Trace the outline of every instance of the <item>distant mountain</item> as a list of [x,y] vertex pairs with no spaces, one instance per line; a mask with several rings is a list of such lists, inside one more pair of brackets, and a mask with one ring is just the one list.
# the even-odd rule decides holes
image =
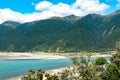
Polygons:
[[80,19],[81,17],[73,15],[68,16],[64,17],[64,19],[70,21],[72,23],[73,23]]
[[20,24],[20,23],[12,21],[6,21],[2,23],[2,25],[7,26],[13,28],[15,28],[19,26]]
[[21,23],[11,21],[7,21],[1,24],[0,25],[0,35],[4,32],[15,28],[19,26],[20,24]]
[[117,40],[118,42],[120,39],[120,10],[116,11],[113,13],[106,16],[105,17],[104,21],[104,25],[103,25],[105,28],[103,32],[106,36],[101,42],[98,47],[101,48],[106,48],[104,49],[108,48],[113,49],[115,48],[115,44]]
[[[0,36],[0,51],[36,51],[55,52],[70,52],[89,51],[97,51],[110,50],[114,50],[115,48],[115,43],[120,40],[120,16],[120,11],[117,11],[105,16],[104,16],[96,14],[89,14],[83,17],[80,17],[72,15],[64,17],[53,17],[49,19],[44,20],[40,20],[32,22],[22,24],[20,25],[19,23],[19,26],[4,32]],[[6,26],[4,22],[2,25]]]
[[62,17],[53,17],[49,19],[53,19],[60,20],[65,20],[70,22],[73,23],[81,18],[81,17],[73,15],[68,15],[70,16]]

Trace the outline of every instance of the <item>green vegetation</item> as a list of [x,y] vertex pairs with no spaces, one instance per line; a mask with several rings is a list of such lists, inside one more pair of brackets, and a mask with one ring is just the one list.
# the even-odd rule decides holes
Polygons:
[[95,62],[97,66],[98,65],[103,65],[107,62],[105,58],[104,57],[100,57],[98,58],[97,58]]
[[43,80],[43,76],[45,72],[44,71],[40,69],[36,72],[32,69],[29,70],[27,75],[22,77],[21,79],[24,80]]
[[58,75],[54,74],[55,75],[45,74],[46,80],[59,80]]
[[113,63],[114,63],[118,66],[116,67],[120,69],[120,42],[117,42],[116,45],[117,52],[113,57]]
[[[23,52],[30,51],[34,51],[53,52],[74,52],[89,51],[93,52],[94,51],[108,51],[115,50],[114,44],[118,41],[120,40],[120,26],[119,28],[120,22],[120,13],[119,11],[105,16],[103,16],[96,14],[89,14],[81,18],[73,15],[65,17],[56,17],[44,20],[36,21],[22,24],[11,22],[7,22],[0,25],[0,51],[25,51]],[[17,26],[19,27],[14,27],[13,29],[13,26]],[[13,25],[12,27],[10,26]]]

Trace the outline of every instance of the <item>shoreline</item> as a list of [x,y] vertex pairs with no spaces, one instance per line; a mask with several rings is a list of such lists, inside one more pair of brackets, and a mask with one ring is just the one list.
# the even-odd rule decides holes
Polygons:
[[[67,57],[58,55],[57,54],[53,54],[51,53],[52,54],[46,53],[27,53],[29,52],[26,53],[22,52],[24,53],[20,52],[9,52],[11,53],[5,52],[0,52],[0,61],[3,60],[42,60],[55,59],[67,59]],[[66,68],[68,67],[60,67],[62,68],[58,68],[47,70],[45,70],[47,74],[48,73],[56,73],[61,71],[65,69]],[[13,77],[6,79],[9,80],[22,80],[20,78],[25,75],[21,75],[19,76]]]
[[[22,52],[24,53],[20,52],[11,52],[13,53],[3,52],[4,53],[0,52],[0,60],[24,60],[22,59],[28,60],[32,60],[30,59],[36,60],[40,60],[55,59],[66,59],[67,57],[63,55],[62,56],[54,53],[26,53]],[[58,68],[47,70],[45,70],[47,74],[48,73],[53,74],[63,71],[64,69],[68,69],[70,67],[60,67],[62,68]],[[110,54],[93,54],[95,55],[91,55],[91,57],[108,57],[106,56],[111,57],[113,56]],[[21,76],[12,77],[7,79],[8,80],[22,80],[20,78],[25,75],[21,75]],[[83,56],[86,57],[86,55]],[[77,54],[76,56],[78,56]]]
[[[66,59],[67,57],[65,56],[81,56],[81,53],[77,53],[77,55],[75,52],[75,55],[69,55],[69,53],[65,53],[65,55],[62,53],[49,53],[39,52],[35,53],[25,52],[0,52],[0,60],[31,60],[29,59],[34,60],[40,60],[55,59]],[[112,54],[106,54],[92,53],[93,54],[88,53],[89,56],[90,55],[92,57],[106,57],[107,56],[112,57]],[[82,56],[86,57],[88,55],[86,55],[86,54]]]
[[24,60],[22,59],[27,60],[31,60],[29,59],[37,60],[41,60],[54,59],[66,59],[66,57],[64,56],[57,55],[42,53],[21,53],[23,52],[19,53],[15,52],[13,53],[0,53],[0,60]]

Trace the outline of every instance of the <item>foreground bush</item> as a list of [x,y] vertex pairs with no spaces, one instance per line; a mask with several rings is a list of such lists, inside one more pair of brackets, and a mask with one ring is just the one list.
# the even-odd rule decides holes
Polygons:
[[[42,70],[41,69],[35,72],[34,70],[29,70],[28,74],[27,75],[22,77],[21,80],[44,80],[42,79],[47,80],[120,80],[120,42],[119,45],[117,48],[117,52],[114,56],[111,62],[112,63],[107,63],[106,59],[102,57],[96,59],[95,61],[91,61],[91,59],[90,61],[91,57],[90,55],[86,55],[84,52],[83,55],[79,57],[75,57],[71,59],[72,65],[70,69],[69,68],[65,70],[64,70],[61,72],[53,75],[49,74],[47,74]],[[85,55],[86,57],[84,57]],[[87,61],[86,59],[87,58]]]

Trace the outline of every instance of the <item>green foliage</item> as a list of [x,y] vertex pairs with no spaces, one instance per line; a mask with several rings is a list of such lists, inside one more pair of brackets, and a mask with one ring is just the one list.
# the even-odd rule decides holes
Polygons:
[[11,52],[15,50],[15,46],[13,44],[9,44],[8,47],[7,51],[10,52]]
[[112,63],[110,64],[106,67],[106,71],[105,69],[104,74],[102,74],[101,78],[107,80],[120,80],[120,74],[119,70],[115,64]]
[[[25,80],[43,80],[43,76],[46,77],[46,80],[120,80],[120,71],[115,62],[111,62],[110,64],[108,63],[106,63],[106,59],[102,58],[103,57],[98,58],[94,61],[92,62],[90,61],[91,57],[91,55],[88,55],[84,53],[81,53],[83,54],[79,57],[75,57],[71,58],[72,65],[71,67],[64,70],[58,73],[54,74],[50,73],[52,74],[45,73],[43,70],[39,69],[39,70],[35,72],[34,70],[30,69],[27,75],[28,76],[24,76],[20,79]],[[86,57],[89,60],[85,60]]]
[[108,65],[106,70],[109,76],[114,75],[119,75],[119,72],[117,66],[114,64],[110,64]]
[[[119,13],[112,14],[114,15],[112,15],[105,17],[95,14],[90,14],[81,18],[74,16],[69,16],[61,18],[57,17],[44,20],[36,21],[23,24],[19,25],[18,22],[17,25],[20,27],[15,27],[14,29],[4,25],[0,25],[1,26],[0,29],[0,51],[6,51],[7,48],[9,52],[10,51],[36,51],[55,52],[71,52],[90,51],[96,51],[111,50],[115,50],[114,43],[120,39],[120,31],[119,24],[120,26],[119,20],[120,22]],[[16,25],[17,24],[16,23],[11,22],[7,22],[7,24],[11,24]],[[14,45],[14,48],[11,48],[10,45]]]
[[71,58],[71,60],[74,65],[78,65],[79,63],[79,58],[78,57],[75,57]]
[[105,58],[104,57],[100,57],[96,59],[95,64],[98,65],[103,65],[107,62]]
[[36,79],[41,80],[43,80],[43,76],[45,72],[46,71],[44,71],[41,69],[39,69],[36,74]]
[[54,74],[55,75],[45,74],[45,76],[47,79],[45,80],[59,80],[58,75]]
[[113,63],[115,63],[120,70],[120,42],[117,42],[116,45],[117,52],[114,56],[113,54]]
[[34,71],[33,69],[29,69],[28,74],[27,75],[22,77],[21,80],[43,80],[43,76],[45,72],[41,69],[37,70],[39,71]]
[[64,70],[60,73],[59,72],[60,76],[60,80],[68,80],[70,75],[70,71],[66,69]]

